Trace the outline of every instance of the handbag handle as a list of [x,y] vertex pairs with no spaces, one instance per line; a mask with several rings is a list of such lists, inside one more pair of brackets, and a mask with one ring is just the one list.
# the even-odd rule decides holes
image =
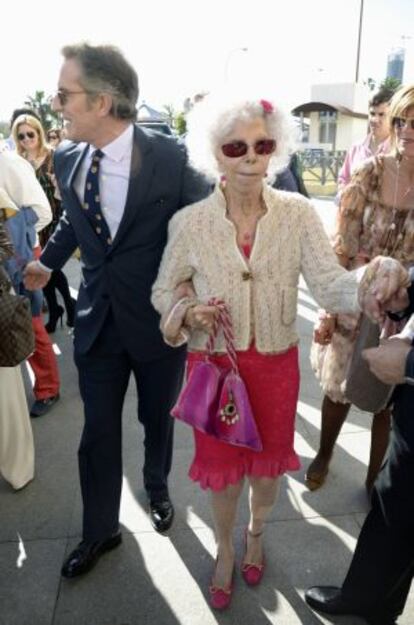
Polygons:
[[214,325],[213,330],[208,339],[206,347],[208,356],[212,356],[214,349],[216,339],[220,328],[222,329],[226,347],[227,354],[229,358],[233,372],[238,375],[239,375],[236,350],[235,351],[233,326],[230,313],[227,305],[224,301],[217,298],[213,298],[208,301],[208,306],[216,306],[219,311],[218,318],[216,318]]

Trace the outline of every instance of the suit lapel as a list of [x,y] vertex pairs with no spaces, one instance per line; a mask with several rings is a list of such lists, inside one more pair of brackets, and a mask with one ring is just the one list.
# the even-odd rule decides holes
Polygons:
[[112,250],[117,246],[124,235],[129,230],[130,226],[138,214],[139,208],[143,203],[151,186],[155,168],[155,159],[153,149],[150,141],[145,133],[135,125],[134,128],[134,135],[129,183],[124,213],[112,246]]
[[80,205],[79,200],[74,188],[74,182],[79,169],[80,165],[82,161],[85,157],[89,148],[88,144],[82,149],[80,149],[78,153],[71,171],[69,175],[68,182],[68,188],[76,202]]

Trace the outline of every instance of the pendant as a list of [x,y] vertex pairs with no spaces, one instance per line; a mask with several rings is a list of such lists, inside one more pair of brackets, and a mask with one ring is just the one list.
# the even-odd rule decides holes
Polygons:
[[229,425],[234,425],[240,418],[237,412],[236,406],[233,400],[233,396],[230,392],[228,401],[220,411],[220,415],[221,421]]

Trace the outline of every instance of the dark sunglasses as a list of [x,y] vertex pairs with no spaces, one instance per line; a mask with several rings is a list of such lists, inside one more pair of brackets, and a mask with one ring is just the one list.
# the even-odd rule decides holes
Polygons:
[[392,121],[393,125],[399,129],[404,129],[408,127],[412,130],[414,130],[414,118],[394,117]]
[[[246,155],[250,146],[244,141],[232,141],[221,146],[221,150],[226,157],[235,158]],[[262,139],[255,142],[253,146],[254,150],[257,155],[269,155],[274,152],[276,145],[276,141],[272,139]]]
[[63,106],[68,103],[69,97],[72,95],[83,94],[89,94],[91,95],[96,93],[96,92],[85,90],[72,90],[60,89],[56,92],[54,97],[57,97],[61,106]]
[[36,135],[37,134],[33,131],[29,131],[25,133],[22,133],[24,132],[18,133],[17,137],[19,141],[23,141],[26,137],[30,139],[33,139]]
[[49,134],[51,135],[48,135],[48,139],[51,140],[57,139],[57,135],[53,134]]

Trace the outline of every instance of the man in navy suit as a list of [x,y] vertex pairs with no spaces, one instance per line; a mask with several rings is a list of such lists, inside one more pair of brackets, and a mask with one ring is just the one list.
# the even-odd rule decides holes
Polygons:
[[85,424],[79,450],[79,469],[84,510],[83,521],[83,540],[62,566],[62,576],[72,577],[88,571],[102,554],[120,544],[119,515],[122,477],[121,434],[122,407],[131,372],[135,375],[139,400],[138,417],[145,430],[144,484],[149,499],[151,520],[156,531],[166,531],[172,523],[174,510],[169,497],[167,479],[171,467],[173,427],[170,411],[181,387],[185,357],[183,348],[172,349],[163,342],[159,329],[159,318],[150,303],[150,294],[167,236],[168,221],[177,210],[208,195],[210,185],[188,165],[185,148],[172,138],[135,126],[138,80],[135,71],[115,47],[80,44],[66,47],[62,50],[64,58],[53,106],[65,119],[68,139],[55,154],[55,170],[62,197],[64,212],[59,225],[37,263],[31,263],[26,269],[26,283],[29,288],[43,287],[47,282],[50,270],[62,268],[76,248],[80,248],[83,277],[76,310],[74,350],[85,414]]

